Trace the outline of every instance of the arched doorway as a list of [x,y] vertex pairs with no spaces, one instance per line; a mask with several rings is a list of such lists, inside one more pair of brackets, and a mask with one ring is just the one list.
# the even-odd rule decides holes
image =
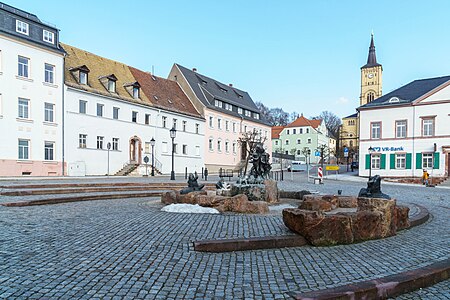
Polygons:
[[141,143],[141,139],[136,136],[135,136],[131,138],[129,144],[129,151],[130,157],[129,155],[130,163],[141,164],[142,153],[141,148],[142,148]]

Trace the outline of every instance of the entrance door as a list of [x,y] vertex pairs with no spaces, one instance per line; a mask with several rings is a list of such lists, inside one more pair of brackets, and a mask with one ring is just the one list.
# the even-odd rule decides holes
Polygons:
[[131,139],[130,140],[130,163],[134,163],[139,164],[141,163],[141,142],[139,138],[135,137]]

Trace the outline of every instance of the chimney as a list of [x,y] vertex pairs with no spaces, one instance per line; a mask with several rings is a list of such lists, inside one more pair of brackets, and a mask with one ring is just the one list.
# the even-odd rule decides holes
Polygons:
[[193,68],[192,70],[193,72],[197,72],[197,68]]
[[233,84],[231,83],[228,85],[231,87],[233,87]]

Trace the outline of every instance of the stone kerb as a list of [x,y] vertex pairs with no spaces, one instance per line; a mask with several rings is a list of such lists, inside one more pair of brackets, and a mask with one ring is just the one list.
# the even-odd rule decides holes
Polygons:
[[327,246],[341,244],[346,244],[368,240],[383,238],[395,235],[397,230],[407,228],[410,226],[408,218],[409,208],[404,206],[397,206],[395,199],[368,198],[330,195],[321,196],[315,195],[305,195],[303,203],[299,204],[299,208],[289,208],[283,210],[283,220],[285,225],[291,230],[305,237],[312,245],[319,246]]

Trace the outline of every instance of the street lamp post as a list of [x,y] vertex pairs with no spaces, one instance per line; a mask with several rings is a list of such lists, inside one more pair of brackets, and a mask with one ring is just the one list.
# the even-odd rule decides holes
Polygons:
[[176,129],[173,127],[174,128],[170,129],[170,136],[172,140],[172,167],[171,176],[170,180],[175,180],[174,163],[174,154],[175,150],[174,145],[174,140],[176,136]]
[[108,159],[107,166],[107,175],[108,177],[110,172],[109,171],[110,167],[109,169],[110,159],[110,154],[111,144],[109,141],[107,144],[107,148],[108,156],[107,154]]
[[368,149],[369,155],[369,164],[370,162],[369,169],[369,181],[371,177],[372,163],[372,154],[374,151],[373,147],[371,145]]
[[150,139],[150,144],[152,148],[152,165],[151,176],[154,176],[154,153],[155,139],[152,137],[151,141]]

